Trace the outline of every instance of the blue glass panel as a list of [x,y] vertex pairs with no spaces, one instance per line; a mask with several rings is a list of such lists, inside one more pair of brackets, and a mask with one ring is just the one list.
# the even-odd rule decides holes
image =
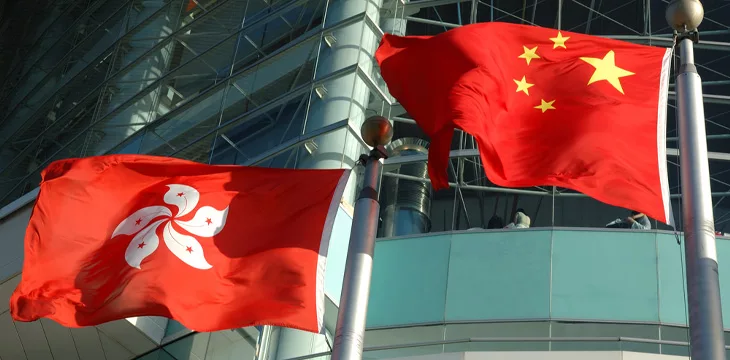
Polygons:
[[658,321],[657,267],[655,233],[638,231],[562,231],[556,230],[553,235],[552,298],[552,318],[642,321]]
[[352,217],[341,207],[338,207],[329,243],[326,268],[325,281],[325,294],[329,296],[335,304],[339,304],[347,254],[352,221]]
[[718,258],[718,268],[722,303],[723,323],[725,329],[730,328],[730,241],[724,239],[716,238],[716,246]]
[[517,230],[507,231],[494,231],[474,233],[461,233],[453,235],[448,281],[446,308],[446,321],[494,319],[547,319],[549,314],[550,254],[550,230]]
[[377,327],[406,324],[439,322],[444,320],[444,311],[450,241],[451,235],[438,235],[434,236],[380,241],[376,243],[367,323],[368,327]]
[[660,310],[660,318],[661,322],[671,324],[686,325],[687,321],[685,283],[686,281],[683,258],[679,257],[684,255],[684,244],[678,244],[676,239],[673,235],[657,233],[657,238]]
[[192,331],[188,329],[178,321],[172,319],[168,319],[168,321],[163,339],[163,343],[173,342],[175,341],[184,335],[188,334]]

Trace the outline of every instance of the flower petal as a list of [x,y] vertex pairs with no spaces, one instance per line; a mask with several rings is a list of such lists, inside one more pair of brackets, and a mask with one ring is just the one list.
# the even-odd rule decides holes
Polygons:
[[176,205],[179,209],[178,214],[174,217],[181,217],[189,213],[196,207],[200,197],[199,193],[195,188],[185,185],[175,184],[166,185],[171,189],[164,195],[164,200],[167,204]]
[[174,221],[184,229],[195,235],[203,237],[211,237],[219,233],[223,228],[227,219],[228,207],[223,210],[218,210],[209,206],[203,206],[195,214],[193,219],[185,222],[176,220]]
[[135,236],[130,243],[125,253],[125,259],[130,266],[139,269],[141,269],[140,265],[143,259],[144,259],[155,251],[159,244],[159,239],[156,233],[157,227],[168,219],[162,219],[153,223]]
[[165,227],[163,233],[163,238],[165,243],[172,253],[182,260],[182,261],[195,268],[204,270],[212,268],[205,258],[202,247],[198,241],[193,237],[181,234],[174,229],[171,222],[168,222]]
[[112,235],[112,238],[118,235],[131,235],[145,228],[150,221],[159,216],[163,216],[171,217],[172,215],[170,210],[164,206],[150,206],[138,210],[124,220],[117,226]]

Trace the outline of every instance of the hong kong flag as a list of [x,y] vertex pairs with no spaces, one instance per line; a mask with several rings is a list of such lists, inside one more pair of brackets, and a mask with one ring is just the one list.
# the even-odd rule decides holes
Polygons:
[[131,155],[113,155],[56,161],[43,171],[39,194],[26,234],[22,279],[10,300],[11,316],[17,321],[32,321],[46,316],[67,327],[90,326],[122,318],[153,315],[175,319],[194,331],[211,331],[257,325],[274,325],[319,332],[323,324],[324,300],[324,271],[330,231],[349,170],[298,170],[206,165],[177,159]]

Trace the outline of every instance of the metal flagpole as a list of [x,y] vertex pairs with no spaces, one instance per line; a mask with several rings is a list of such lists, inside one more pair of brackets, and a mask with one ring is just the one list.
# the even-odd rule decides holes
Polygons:
[[725,348],[714,227],[706,136],[701,84],[701,80],[694,64],[693,43],[699,40],[697,27],[702,21],[704,13],[701,3],[697,0],[674,0],[668,6],[666,12],[667,21],[675,30],[675,37],[680,53],[680,66],[676,76],[677,106],[679,126],[683,215],[689,312],[690,346],[691,358],[695,360],[725,360]]
[[365,120],[361,128],[362,139],[373,148],[368,155],[362,155],[359,162],[365,166],[365,170],[362,189],[355,204],[349,246],[346,263],[331,360],[358,360],[362,359],[372,268],[372,261],[380,207],[378,199],[382,169],[382,161],[387,155],[384,147],[392,138],[392,127],[388,119],[380,116],[375,116]]

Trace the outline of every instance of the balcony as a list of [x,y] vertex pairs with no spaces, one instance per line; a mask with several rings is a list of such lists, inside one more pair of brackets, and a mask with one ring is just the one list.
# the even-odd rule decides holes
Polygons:
[[[470,351],[625,351],[688,356],[686,295],[682,237],[674,232],[575,228],[534,228],[509,230],[485,230],[435,233],[379,239],[376,245],[366,341],[366,357],[383,358]],[[730,324],[730,238],[718,237],[717,245],[725,325]]]

